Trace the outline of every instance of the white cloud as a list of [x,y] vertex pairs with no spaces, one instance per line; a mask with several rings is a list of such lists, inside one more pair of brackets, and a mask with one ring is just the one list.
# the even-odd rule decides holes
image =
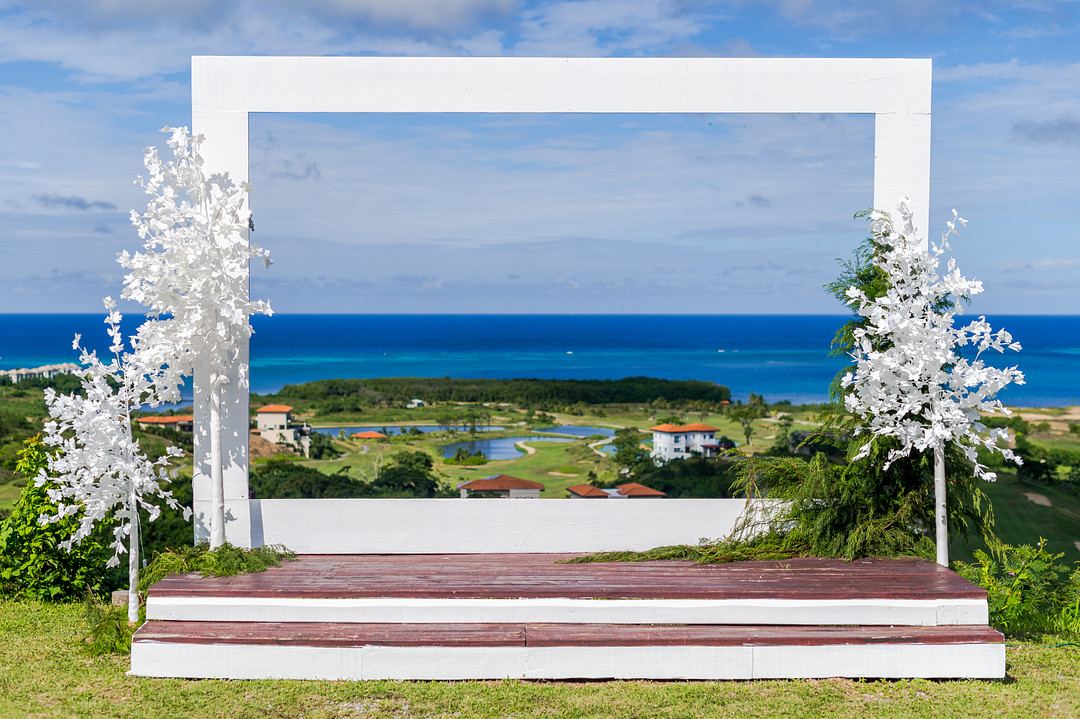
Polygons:
[[837,39],[849,41],[860,37],[892,34],[900,32],[945,34],[956,29],[966,30],[979,21],[990,28],[1000,28],[995,34],[1029,39],[1064,34],[1075,31],[1074,3],[1070,1],[1027,2],[1023,0],[879,0],[869,3],[858,0],[771,0],[780,17],[804,26],[821,28]]
[[673,44],[686,42],[707,28],[709,19],[714,19],[715,11],[704,11],[696,6],[669,0],[625,0],[618,2],[599,0],[578,0],[574,2],[545,2],[534,9],[523,11],[519,29],[520,39],[513,48],[517,55],[589,56],[609,54],[617,50],[622,52],[661,51]]
[[511,15],[520,3],[516,0],[307,0],[308,11],[319,12],[334,17],[355,20],[370,20],[381,23],[406,25],[410,27],[443,32],[470,25],[480,18],[503,17]]
[[[285,3],[274,0],[242,0],[230,3],[206,2],[191,9],[189,4],[177,4],[158,9],[159,4],[97,0],[103,9],[99,15],[93,7],[55,0],[39,5],[27,5],[0,18],[0,62],[27,61],[53,63],[96,80],[131,81],[163,74],[187,73],[192,55],[209,54],[239,55],[252,54],[307,55],[357,54],[426,55],[492,52],[498,35],[475,22],[494,14],[501,16],[515,4],[509,0],[460,0],[411,3],[369,2],[350,3],[327,0],[320,4]],[[155,11],[127,12],[128,6],[153,7]]]

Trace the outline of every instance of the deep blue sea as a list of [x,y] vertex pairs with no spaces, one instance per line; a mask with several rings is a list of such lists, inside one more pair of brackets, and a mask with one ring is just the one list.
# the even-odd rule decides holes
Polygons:
[[[829,382],[846,360],[828,356],[830,342],[844,316],[470,315],[277,315],[252,318],[256,332],[251,344],[252,392],[272,392],[287,384],[319,379],[401,376],[480,378],[520,377],[602,379],[641,376],[712,381],[730,387],[735,398],[745,400],[751,392],[763,395],[767,401],[818,402],[826,399]],[[1080,316],[989,316],[993,328],[1007,328],[1023,346],[1023,352],[983,357],[994,366],[1018,364],[1027,376],[1027,385],[1007,388],[1000,397],[1008,404],[1020,406],[1059,406],[1080,404]],[[102,349],[108,346],[101,315],[0,315],[0,369],[78,360],[70,342],[75,331],[83,334],[84,340]],[[140,318],[125,316],[125,328],[135,328]]]

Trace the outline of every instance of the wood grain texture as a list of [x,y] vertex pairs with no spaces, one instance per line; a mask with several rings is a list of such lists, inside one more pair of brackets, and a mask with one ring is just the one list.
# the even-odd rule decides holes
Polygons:
[[986,599],[985,591],[944,568],[927,561],[915,559],[877,559],[848,562],[828,558],[704,565],[681,561],[668,561],[562,564],[558,562],[575,554],[457,554],[453,555],[306,555],[265,572],[219,578],[172,574],[150,589],[151,597],[218,597],[361,598],[365,597],[501,599],[510,598],[701,599],[852,599]]

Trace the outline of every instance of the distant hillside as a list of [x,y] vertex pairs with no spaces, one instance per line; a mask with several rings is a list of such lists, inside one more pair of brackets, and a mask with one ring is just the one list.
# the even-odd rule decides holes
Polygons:
[[661,398],[671,401],[692,401],[718,403],[730,400],[730,388],[710,382],[691,380],[685,381],[638,377],[610,380],[492,379],[457,379],[446,377],[430,378],[330,379],[295,385],[287,385],[272,398],[315,401],[333,398],[361,397],[376,401],[399,402],[419,398],[427,402],[479,402],[510,403],[526,406],[589,404],[646,403]]

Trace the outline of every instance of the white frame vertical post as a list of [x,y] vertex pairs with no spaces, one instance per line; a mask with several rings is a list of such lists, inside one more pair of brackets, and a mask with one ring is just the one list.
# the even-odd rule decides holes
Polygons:
[[[208,172],[227,172],[235,181],[248,180],[249,113],[540,113],[875,114],[874,208],[893,209],[902,195],[909,197],[917,226],[925,233],[929,223],[931,64],[930,59],[619,58],[249,57],[197,56],[192,58],[192,131],[206,137],[202,150]],[[248,393],[234,382],[224,390],[223,415],[224,492],[228,541],[243,547],[261,543],[264,531],[256,502],[248,502]],[[195,489],[196,539],[206,539],[210,496],[210,461],[209,454],[207,373],[195,371]],[[686,526],[687,543],[705,535],[698,526]],[[505,503],[487,502],[493,519]],[[388,518],[369,513],[363,521],[388,522]],[[245,343],[239,361],[246,365],[249,351]],[[551,510],[552,522],[560,517],[558,503]]]

